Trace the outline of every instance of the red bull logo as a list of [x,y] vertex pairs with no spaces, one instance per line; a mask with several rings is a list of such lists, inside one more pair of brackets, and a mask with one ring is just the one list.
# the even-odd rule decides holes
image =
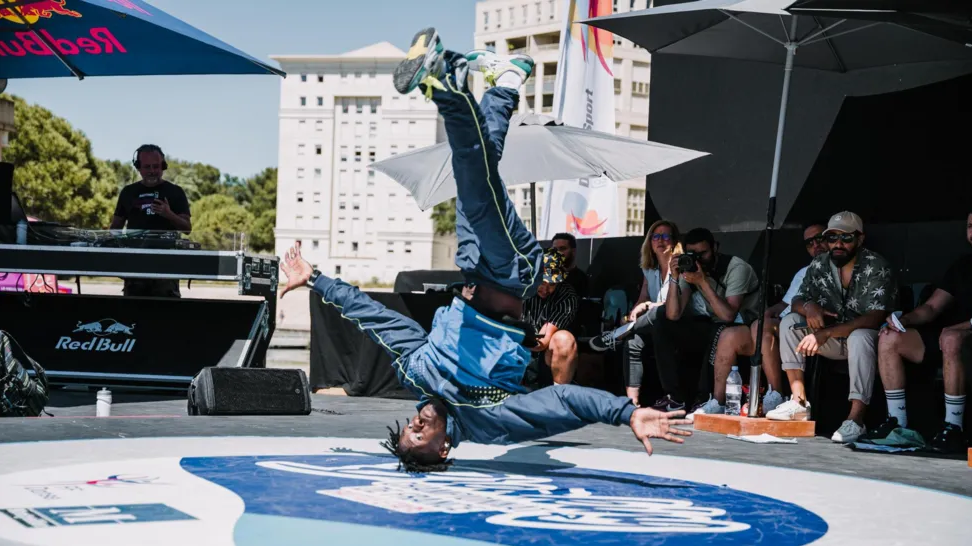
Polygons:
[[[40,18],[49,19],[54,15],[60,15],[78,18],[82,17],[81,13],[65,8],[65,0],[43,0],[15,7],[5,8],[0,7],[0,18],[20,24],[32,24],[37,22]],[[0,0],[0,6],[9,2],[5,0]]]
[[[51,56],[55,54],[47,44],[52,44],[58,53],[64,56],[70,56],[83,54],[92,55],[119,53],[128,53],[125,48],[107,27],[96,27],[85,30],[78,29],[82,35],[70,37],[53,35],[47,30],[12,32],[13,38],[8,38],[9,34],[0,34],[6,39],[0,39],[0,57],[21,57],[29,55],[40,56]],[[33,24],[42,19],[49,19],[54,15],[81,18],[81,13],[65,7],[65,0],[46,0],[13,7],[2,7],[8,0],[0,0],[0,19],[23,25]]]
[[[77,340],[69,336],[61,336],[54,348],[60,350],[79,351],[118,352],[128,353],[132,351],[135,345],[134,332],[135,324],[127,325],[110,318],[87,323],[78,322],[72,333],[93,335],[89,339]],[[130,338],[120,342],[114,342],[111,338],[116,336],[130,336]]]

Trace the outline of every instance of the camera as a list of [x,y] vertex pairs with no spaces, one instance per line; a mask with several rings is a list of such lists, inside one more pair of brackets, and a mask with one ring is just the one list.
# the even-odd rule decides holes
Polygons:
[[680,272],[694,272],[698,270],[698,261],[695,255],[690,253],[678,255],[677,262],[677,267]]

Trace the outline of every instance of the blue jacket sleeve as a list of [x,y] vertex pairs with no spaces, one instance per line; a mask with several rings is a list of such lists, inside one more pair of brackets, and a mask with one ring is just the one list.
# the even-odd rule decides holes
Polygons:
[[499,405],[486,408],[459,408],[459,417],[465,440],[486,444],[508,444],[539,439],[578,429],[590,424],[600,423],[618,426],[622,424],[628,425],[636,406],[626,397],[618,397],[604,391],[572,385],[555,385],[526,394],[511,396]]

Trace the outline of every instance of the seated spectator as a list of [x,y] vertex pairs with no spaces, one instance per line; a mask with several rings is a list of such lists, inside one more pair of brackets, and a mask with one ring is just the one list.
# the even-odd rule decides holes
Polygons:
[[565,269],[567,272],[566,282],[572,286],[579,298],[588,297],[590,280],[588,274],[576,265],[576,254],[577,242],[574,235],[567,233],[558,233],[552,238],[551,247],[565,257]]
[[806,399],[804,376],[806,357],[818,355],[831,359],[848,360],[851,411],[831,439],[836,443],[852,443],[866,432],[863,421],[871,397],[877,360],[876,348],[878,331],[889,309],[895,305],[898,290],[893,269],[886,259],[863,246],[865,241],[863,223],[858,215],[845,211],[832,216],[824,233],[830,251],[815,258],[809,267],[799,290],[792,300],[792,312],[782,320],[780,326],[782,367],[789,379],[792,394],[791,399],[765,415],[771,420],[807,420],[810,412]]
[[[899,329],[890,318],[881,330],[878,345],[878,367],[886,395],[889,415],[887,421],[868,435],[873,439],[884,439],[897,427],[908,428],[905,394],[905,376],[904,361],[935,367],[942,360],[945,397],[945,424],[931,441],[931,447],[938,452],[958,453],[967,449],[967,440],[963,430],[965,403],[965,372],[961,356],[961,346],[972,332],[972,255],[966,255],[952,264],[939,285],[927,301],[911,312],[901,316],[897,320],[904,329]],[[972,213],[967,218],[966,235],[968,242],[972,245]]]
[[[669,283],[663,313],[659,312],[651,331],[659,377],[665,396],[654,404],[654,408],[668,411],[684,409],[688,397],[679,375],[685,371],[700,372],[703,379],[707,379],[709,373],[701,367],[715,365],[716,347],[723,330],[734,323],[748,324],[757,314],[759,282],[754,269],[741,258],[720,253],[711,232],[703,228],[696,228],[687,233],[684,240],[686,255],[673,255],[669,263],[671,280],[679,281]],[[693,409],[700,409],[705,402],[698,402]],[[722,376],[722,386],[724,390],[726,377]],[[690,286],[687,290],[682,279]]]
[[[809,265],[799,270],[794,276],[781,302],[767,308],[765,315],[762,348],[762,368],[771,389],[765,395],[763,401],[763,412],[770,412],[782,403],[783,375],[781,364],[779,341],[779,327],[781,320],[792,312],[792,299],[799,290]],[[823,235],[826,225],[814,223],[806,226],[803,232],[804,247],[812,259],[829,251]],[[750,355],[754,352],[759,321],[754,321],[750,328],[750,334],[753,345]]]
[[[642,354],[653,323],[668,294],[668,285],[672,278],[669,273],[671,259],[677,245],[681,253],[679,241],[680,235],[677,226],[672,222],[660,219],[651,226],[641,248],[641,268],[644,276],[638,300],[626,319],[626,325],[609,331],[591,339],[589,344],[593,350],[600,352],[615,348],[617,341],[625,340],[625,348],[628,359],[626,378],[626,388],[627,394],[637,406],[638,403],[643,369]],[[683,291],[690,290],[688,283],[683,278],[681,282]]]
[[554,384],[569,384],[573,380],[577,365],[578,355],[575,337],[567,328],[574,322],[579,305],[579,298],[571,285],[565,282],[566,274],[563,256],[551,248],[543,254],[543,281],[537,290],[537,294],[523,304],[524,320],[537,331],[538,345],[530,349],[534,354],[534,359],[525,375],[525,384],[534,387],[548,383],[551,379]]

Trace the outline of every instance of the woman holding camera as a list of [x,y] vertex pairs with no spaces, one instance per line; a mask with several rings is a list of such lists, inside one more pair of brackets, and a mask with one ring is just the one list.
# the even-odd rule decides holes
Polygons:
[[[619,341],[626,339],[625,347],[628,364],[625,369],[626,393],[637,406],[643,372],[642,356],[652,323],[665,302],[672,277],[669,273],[673,257],[681,254],[680,234],[677,225],[672,221],[660,220],[652,224],[641,248],[641,268],[644,276],[638,301],[625,319],[625,325],[591,339],[590,344],[592,349],[599,352],[614,348]],[[683,290],[689,289],[685,279],[678,281]]]

